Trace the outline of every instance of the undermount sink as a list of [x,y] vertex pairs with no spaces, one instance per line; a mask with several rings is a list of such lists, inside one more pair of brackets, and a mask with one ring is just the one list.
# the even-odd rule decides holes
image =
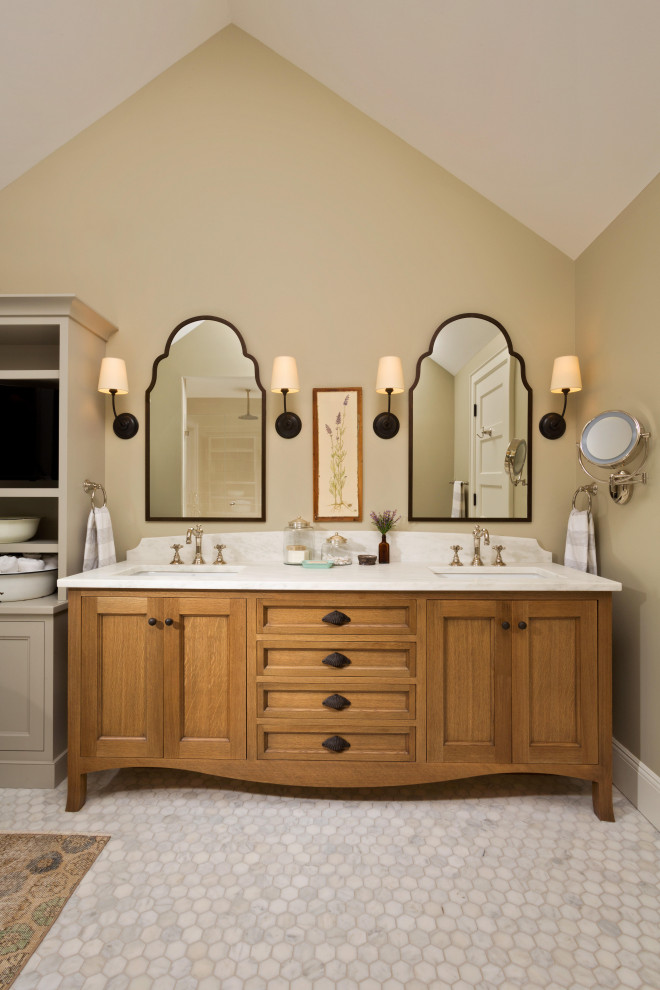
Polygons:
[[462,580],[473,580],[477,578],[513,579],[536,580],[544,580],[548,578],[548,572],[536,568],[504,565],[504,567],[484,567],[465,566],[460,568],[456,566],[442,567],[431,566],[430,570],[438,577]]
[[194,579],[207,580],[211,577],[216,578],[221,578],[235,577],[244,568],[234,566],[234,567],[206,565],[171,565],[159,567],[145,565],[144,567],[136,567],[116,575],[117,578],[143,579],[164,578],[169,580],[184,579]]

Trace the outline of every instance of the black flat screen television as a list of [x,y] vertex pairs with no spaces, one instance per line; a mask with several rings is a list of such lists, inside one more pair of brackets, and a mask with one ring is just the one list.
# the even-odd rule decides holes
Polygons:
[[55,381],[16,381],[0,380],[0,486],[40,485],[46,487],[56,485],[58,480],[59,383]]

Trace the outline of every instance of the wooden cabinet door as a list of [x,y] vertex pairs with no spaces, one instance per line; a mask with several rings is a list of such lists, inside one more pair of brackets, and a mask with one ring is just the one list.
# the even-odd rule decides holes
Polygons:
[[246,626],[245,601],[237,599],[184,597],[164,599],[164,607],[165,733],[165,757],[181,758],[236,759],[245,758],[246,718]]
[[471,600],[433,601],[428,604],[427,702],[427,761],[432,762],[472,762],[506,763],[511,759],[511,731],[510,606],[507,602]]
[[597,631],[597,603],[592,601],[515,602],[512,607],[513,762],[538,763],[598,763]]
[[162,604],[160,600],[134,596],[83,598],[82,613],[81,751],[83,756],[156,757],[163,755],[162,714]]

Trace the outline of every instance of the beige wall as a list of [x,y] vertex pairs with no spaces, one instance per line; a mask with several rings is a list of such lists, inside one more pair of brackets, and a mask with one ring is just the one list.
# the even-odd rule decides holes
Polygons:
[[[370,424],[384,402],[373,390],[379,355],[401,354],[407,383],[412,384],[417,359],[442,320],[461,312],[481,312],[502,321],[526,363],[529,382],[536,391],[535,417],[559,404],[548,390],[553,357],[574,351],[574,264],[557,250],[409,146],[268,49],[232,27],[216,36],[0,193],[0,292],[74,292],[121,328],[110,340],[107,353],[126,358],[131,392],[117,402],[143,419],[144,394],[154,361],[177,322],[202,312],[224,317],[239,327],[267,385],[274,355],[296,354],[303,389],[289,403],[303,418],[303,431],[295,441],[278,438],[272,425],[282,403],[268,395],[267,528],[278,528],[299,513],[312,517],[312,387],[360,385],[364,388],[364,514],[392,507],[407,515],[407,393],[392,400],[403,427],[393,441],[376,438]],[[537,536],[544,546],[560,554],[575,477],[574,447],[568,440],[552,443],[534,434],[534,523],[497,524],[498,533]],[[120,556],[143,535],[174,534],[173,523],[144,523],[144,423],[134,441],[116,439],[108,418],[106,483]],[[470,523],[418,524],[414,527],[470,532]],[[226,532],[247,524],[225,524]]]
[[455,473],[454,458],[454,432],[451,427],[454,420],[454,376],[428,356],[421,362],[419,382],[414,390],[414,423],[413,436],[415,457],[413,475],[414,515],[418,517],[450,516],[452,504],[452,482],[461,477]]
[[[660,279],[657,272],[660,253],[660,176],[647,187],[577,261],[577,351],[581,359],[584,388],[578,402],[580,425],[606,409],[623,409],[640,419],[653,436],[647,486],[637,485],[631,503],[621,507],[610,500],[606,486],[600,486],[596,504],[601,573],[621,581],[625,590],[614,596],[614,736],[656,774],[660,774],[660,598],[658,574],[658,552],[660,548],[660,502],[658,497],[657,442],[660,420],[659,359]],[[579,485],[590,480],[578,469]]]

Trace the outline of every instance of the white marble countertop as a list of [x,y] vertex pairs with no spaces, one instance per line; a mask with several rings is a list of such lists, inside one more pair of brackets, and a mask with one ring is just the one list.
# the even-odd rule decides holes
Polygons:
[[354,564],[323,569],[314,569],[272,562],[253,564],[180,566],[129,561],[62,578],[57,585],[65,588],[167,590],[317,591],[458,592],[463,591],[586,592],[621,591],[620,583],[544,561],[527,564],[514,564],[504,567],[450,567],[440,561],[362,565]]

